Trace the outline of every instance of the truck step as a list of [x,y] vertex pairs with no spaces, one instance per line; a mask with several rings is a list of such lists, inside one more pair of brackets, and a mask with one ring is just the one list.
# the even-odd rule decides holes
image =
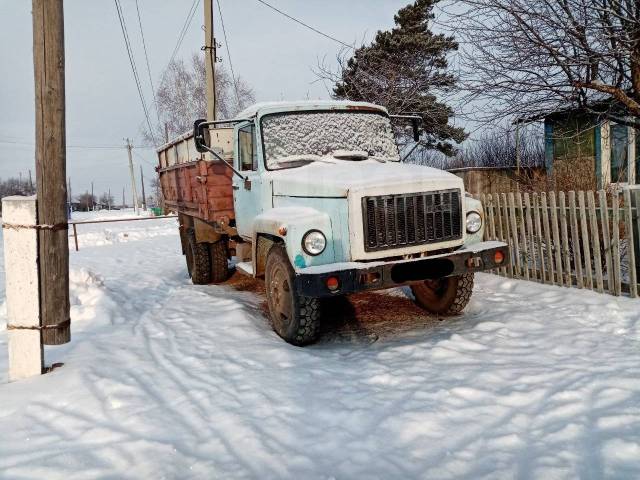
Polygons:
[[236,270],[241,274],[248,276],[253,277],[253,269],[252,262],[241,262],[236,264]]

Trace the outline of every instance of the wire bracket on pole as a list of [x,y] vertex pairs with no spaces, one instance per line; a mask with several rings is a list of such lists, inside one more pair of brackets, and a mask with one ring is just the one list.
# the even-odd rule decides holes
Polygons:
[[6,222],[2,224],[2,229],[20,230],[24,229],[47,230],[53,231],[68,230],[68,224],[67,222],[55,224],[51,225],[52,224],[32,225],[14,224]]
[[67,320],[54,324],[38,326],[25,326],[11,325],[7,325],[7,330],[38,330],[40,331],[45,330],[49,330],[62,329],[68,327],[71,322],[69,318]]

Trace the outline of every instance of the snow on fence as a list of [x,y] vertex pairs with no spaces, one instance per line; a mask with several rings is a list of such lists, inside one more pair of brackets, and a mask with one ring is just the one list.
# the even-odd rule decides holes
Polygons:
[[485,208],[486,227],[485,240],[501,240],[509,243],[511,260],[510,265],[494,270],[500,275],[560,286],[585,288],[618,296],[625,292],[635,299],[639,295],[638,275],[640,268],[639,238],[640,234],[640,189],[626,189],[619,193],[608,193],[602,190],[597,191],[523,193],[519,192],[484,194],[480,196]]

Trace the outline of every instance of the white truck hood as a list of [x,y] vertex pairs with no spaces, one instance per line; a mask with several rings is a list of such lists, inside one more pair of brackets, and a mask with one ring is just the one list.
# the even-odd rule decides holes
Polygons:
[[273,195],[280,196],[323,198],[338,198],[347,197],[351,193],[372,190],[391,193],[399,193],[438,190],[449,188],[464,188],[462,179],[448,172],[424,166],[394,162],[381,163],[374,160],[356,161],[335,160],[335,164],[316,162],[300,167],[269,172],[273,187]]

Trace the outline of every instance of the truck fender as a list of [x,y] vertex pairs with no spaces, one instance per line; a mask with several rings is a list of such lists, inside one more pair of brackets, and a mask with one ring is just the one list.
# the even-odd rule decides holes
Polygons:
[[[273,243],[279,242],[284,244],[290,261],[295,270],[316,264],[332,263],[335,259],[332,238],[331,219],[328,214],[309,207],[279,207],[267,211],[255,217],[253,226],[252,253],[254,277],[263,276],[266,263],[266,256]],[[319,230],[324,234],[327,240],[327,246],[324,252],[317,256],[309,256],[302,248],[302,237],[310,230]]]

